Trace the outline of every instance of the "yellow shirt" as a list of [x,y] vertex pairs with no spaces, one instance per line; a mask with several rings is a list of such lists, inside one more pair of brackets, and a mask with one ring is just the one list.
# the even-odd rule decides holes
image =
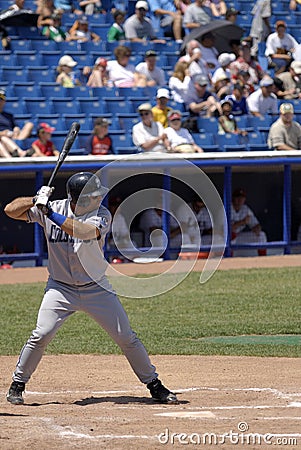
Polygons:
[[167,117],[169,110],[170,112],[172,108],[168,107],[167,106],[164,110],[160,109],[156,106],[155,105],[152,109],[152,110],[154,121],[159,122],[164,126],[162,127],[166,128],[168,125],[168,121]]

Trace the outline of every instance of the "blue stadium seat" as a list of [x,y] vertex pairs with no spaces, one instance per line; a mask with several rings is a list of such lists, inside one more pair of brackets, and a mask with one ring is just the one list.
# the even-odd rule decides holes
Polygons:
[[15,53],[17,61],[17,65],[24,66],[40,66],[44,63],[43,62],[41,55],[35,50],[30,50],[32,51],[15,51]]
[[79,98],[78,101],[79,107],[79,111],[80,113],[84,113],[89,115],[94,114],[98,117],[102,115],[106,112],[104,107],[104,103],[101,101],[99,101],[98,97],[92,97],[90,98]]
[[28,81],[33,81],[37,83],[42,82],[55,82],[55,72],[51,69],[48,68],[48,66],[38,66],[34,67],[32,66],[28,66],[26,70],[27,72]]
[[57,45],[56,41],[48,39],[35,39],[31,41],[31,45],[32,49],[38,51],[36,52],[40,52],[44,50],[47,51],[55,51],[59,50],[57,46]]
[[63,132],[67,133],[68,127],[66,127],[65,121],[62,119],[60,114],[36,114],[35,117],[35,122],[37,127],[40,123],[47,123],[52,127],[54,127],[56,132]]
[[17,63],[17,59],[15,55],[15,54],[10,51],[8,51],[2,50],[4,51],[0,51],[0,55],[1,65],[8,66],[14,66],[18,65]]
[[67,96],[66,92],[66,88],[64,88],[61,84],[54,82],[40,82],[39,85],[42,95],[43,96],[47,98],[52,97],[65,97]]
[[80,112],[78,102],[76,101],[71,97],[67,97],[63,98],[59,97],[49,97],[49,102],[52,108],[53,113],[62,114],[60,115],[67,114],[74,114]]
[[140,120],[140,118],[138,114],[134,113],[135,114],[126,114],[128,115],[121,114],[117,114],[117,118],[119,123],[119,127],[127,132],[131,132],[134,125],[138,123]]
[[[91,53],[93,56],[93,52],[107,52],[106,42],[104,41],[96,42],[92,41],[88,41],[80,44],[81,50],[87,53]],[[111,58],[111,54],[109,58],[110,60]]]
[[141,153],[141,150],[135,146],[122,146],[120,147],[118,146],[114,148],[114,153],[119,155],[126,154],[134,154]]
[[125,98],[132,97],[141,97],[145,96],[144,91],[144,87],[120,87],[118,88],[119,96],[122,97],[127,97]]
[[148,103],[150,102],[149,97],[145,96],[141,96],[143,97],[129,97],[128,96],[127,101],[131,103],[132,107],[132,112],[137,113],[137,108],[143,103]]
[[180,55],[176,53],[172,52],[165,52],[165,53],[167,60],[167,65],[168,65],[174,68],[174,67],[177,63],[179,61]]
[[57,44],[57,50],[59,50],[61,54],[69,54],[69,52],[80,51],[81,51],[81,44],[76,41],[63,41],[58,43]]
[[208,132],[214,134],[212,135],[217,134],[218,130],[218,122],[217,118],[213,117],[208,117],[210,118],[204,117],[197,117],[197,126],[199,130],[203,130],[202,131],[207,133]]
[[22,51],[32,50],[31,44],[31,40],[16,38],[18,39],[11,39],[10,43],[10,47],[13,52],[14,52],[17,50],[24,50]]
[[112,145],[114,154],[115,153],[117,153],[117,148],[126,147],[133,147],[133,144],[131,135],[128,133],[115,134],[111,132],[110,131],[110,136],[112,140]]
[[238,135],[231,133],[226,133],[224,134],[218,134],[214,135],[215,143],[220,147],[220,151],[246,151],[247,149],[246,145],[241,144],[240,138]]
[[94,64],[94,60],[92,56],[84,51],[64,51],[63,53],[70,56],[77,62],[79,66],[91,66]]
[[80,130],[83,131],[88,131],[92,132],[93,128],[93,122],[91,118],[92,117],[87,117],[86,114],[82,114],[78,113],[79,114],[64,114],[63,117],[66,129],[69,129],[72,123],[75,121],[80,123]]
[[121,113],[125,113],[134,112],[133,110],[133,106],[131,102],[126,100],[125,97],[121,97],[117,98],[113,97],[104,97],[103,100],[104,105],[105,109],[106,112],[114,114]]
[[27,96],[30,97],[38,97],[42,96],[42,94],[39,85],[35,84],[35,82],[31,81],[27,82],[13,82],[13,88],[16,95],[20,98]]
[[24,66],[2,66],[1,73],[2,80],[5,81],[12,82],[17,81],[22,82],[29,81],[28,79],[28,75],[27,71],[22,67]]
[[144,61],[144,57],[143,54],[139,53],[132,53],[129,59],[129,64],[131,64],[135,66]]
[[66,88],[66,95],[71,97],[75,99],[80,98],[85,98],[92,97],[92,89],[84,85],[81,86],[76,86],[72,88]]
[[40,54],[42,57],[43,65],[51,66],[56,67],[58,66],[58,62],[62,54],[60,51],[48,51],[44,50],[40,52]]
[[248,115],[247,118],[247,126],[252,128],[255,130],[259,127],[268,127],[271,125],[272,121],[272,117],[268,115],[263,116],[265,117],[260,117]]
[[170,100],[168,104],[168,106],[169,106],[173,109],[181,111],[182,113],[185,112],[186,112],[186,108],[184,103],[178,102],[171,100]]
[[222,151],[218,145],[214,143],[214,139],[212,134],[210,133],[191,133],[194,140],[196,144],[203,148],[204,152],[217,152]]
[[44,114],[48,114],[52,113],[51,103],[50,105],[46,98],[47,97],[24,97],[23,99],[25,104],[26,112],[34,115],[43,113]]
[[118,96],[119,94],[119,88],[118,88],[114,86],[112,87],[96,87],[92,88],[92,96],[95,97],[101,98],[106,97],[111,97]]
[[103,23],[98,24],[92,23],[89,28],[90,30],[91,31],[95,33],[100,37],[102,41],[105,41],[107,37],[108,31],[111,26],[111,24]]
[[27,111],[25,107],[24,101],[19,99],[18,97],[9,97],[11,98],[6,98],[6,102],[5,109],[6,111],[11,113],[14,115],[19,114],[23,114],[30,113],[30,111]]

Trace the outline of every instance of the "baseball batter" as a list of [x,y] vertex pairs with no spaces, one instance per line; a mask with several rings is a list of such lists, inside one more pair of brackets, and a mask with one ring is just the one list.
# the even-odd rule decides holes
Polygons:
[[[68,198],[63,200],[49,201],[53,188],[44,185],[34,198],[28,197],[18,197],[5,207],[6,214],[12,218],[29,222],[37,222],[43,227],[48,247],[48,265],[49,277],[38,315],[36,327],[21,352],[6,399],[13,404],[19,405],[24,403],[23,394],[26,384],[42,358],[45,348],[68,317],[77,311],[81,310],[92,316],[101,327],[106,331],[122,350],[140,381],[147,385],[153,399],[162,403],[177,403],[177,396],[163,386],[154,367],[151,363],[145,348],[132,329],[125,311],[105,275],[106,264],[102,250],[106,234],[110,230],[111,214],[101,203],[105,190],[96,175],[89,172],[81,172],[70,177],[66,185]],[[42,209],[34,205],[48,205]]]

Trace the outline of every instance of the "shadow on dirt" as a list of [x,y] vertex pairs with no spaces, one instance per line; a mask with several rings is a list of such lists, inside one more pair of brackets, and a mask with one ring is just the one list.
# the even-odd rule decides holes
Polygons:
[[[93,404],[104,403],[124,404],[128,404],[135,403],[152,405],[157,404],[157,405],[161,403],[155,402],[152,398],[144,397],[123,396],[115,397],[93,397],[93,396],[81,400],[75,401],[73,404],[80,406],[85,406]],[[186,401],[179,401],[178,404],[187,404],[190,402]]]

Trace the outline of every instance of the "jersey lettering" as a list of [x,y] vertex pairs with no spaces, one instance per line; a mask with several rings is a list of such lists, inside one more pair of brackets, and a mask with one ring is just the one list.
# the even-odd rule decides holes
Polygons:
[[69,235],[60,228],[54,225],[51,226],[51,227],[49,239],[49,242],[53,243],[60,242],[69,242],[73,243],[74,241],[73,237]]

